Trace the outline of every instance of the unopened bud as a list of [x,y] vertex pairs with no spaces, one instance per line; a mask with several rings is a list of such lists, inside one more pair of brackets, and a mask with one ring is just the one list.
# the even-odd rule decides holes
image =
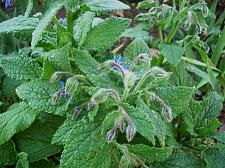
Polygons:
[[73,119],[75,119],[79,116],[81,109],[81,107],[80,106],[76,106],[73,110],[73,117],[72,115]]
[[54,83],[61,79],[63,75],[63,72],[56,72],[51,76],[50,83]]
[[93,101],[90,101],[87,105],[87,109],[88,111],[92,111],[95,106],[95,105]]
[[114,139],[116,134],[116,130],[115,129],[111,129],[111,130],[107,132],[106,138],[109,143]]
[[138,60],[143,61],[148,61],[149,59],[149,55],[145,53],[142,53],[144,54],[140,54],[138,57]]
[[65,91],[68,95],[68,93],[71,94],[75,91],[78,85],[78,82],[76,78],[72,77],[71,77],[67,79],[65,89]]
[[125,133],[126,131],[126,126],[125,122],[122,121],[119,127],[119,128],[121,132],[121,133]]
[[55,105],[59,99],[60,95],[60,94],[61,93],[57,92],[53,94],[55,95],[52,96],[52,104]]
[[163,111],[166,119],[167,119],[168,122],[172,122],[173,118],[172,113],[172,109],[171,108],[166,106],[167,107],[163,107]]
[[132,123],[131,123],[127,126],[126,131],[126,137],[128,142],[130,142],[134,137],[136,133],[136,126]]

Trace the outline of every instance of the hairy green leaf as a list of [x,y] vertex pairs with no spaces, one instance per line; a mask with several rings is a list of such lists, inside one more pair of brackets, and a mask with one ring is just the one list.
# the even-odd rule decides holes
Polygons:
[[163,162],[158,163],[154,164],[153,165],[154,168],[199,168],[203,166],[203,163],[195,156],[190,152],[178,149],[174,150],[171,156]]
[[139,54],[141,54],[145,53],[149,55],[150,54],[150,50],[148,46],[144,40],[140,39],[136,39],[130,44],[129,45],[126,49],[125,48],[124,55],[132,60],[138,57]]
[[95,15],[93,15],[95,14],[91,12],[87,12],[85,13],[77,19],[76,24],[74,28],[74,38],[79,44],[80,47],[82,45],[84,41],[87,36],[87,34],[90,30],[91,29],[93,20]]
[[202,152],[202,156],[207,164],[207,168],[223,168],[224,166],[224,164],[225,152],[217,148],[211,147],[213,148],[209,148],[205,150]]
[[76,125],[76,121],[75,121],[71,119],[67,119],[59,128],[54,135],[52,139],[52,143],[55,144],[60,145],[65,144],[65,143],[70,135],[72,131],[74,126]]
[[55,132],[58,128],[61,123],[62,123],[62,119],[58,117],[44,115],[45,118],[44,121],[35,121],[30,128],[20,133],[15,136],[15,143],[17,147],[18,151],[22,152],[22,151],[27,153],[29,157],[28,157],[31,162],[40,160],[55,154],[59,152],[62,148],[61,146],[52,145],[51,142],[52,137]]
[[52,50],[43,54],[44,58],[55,65],[61,69],[59,70],[71,71],[71,67],[69,58],[70,56],[70,47],[67,45],[66,45],[61,48]]
[[138,108],[134,108],[134,107],[127,104],[123,104],[124,108],[128,114],[130,116],[131,120],[136,127],[137,131],[138,132],[147,139],[154,145],[155,143],[155,138],[154,138],[156,135],[155,128],[154,124],[150,118],[147,113],[145,113],[142,109]]
[[163,162],[165,160],[172,154],[173,148],[174,147],[161,147],[163,148],[150,147],[146,145],[140,144],[136,145],[125,145],[128,147],[129,151],[137,155],[138,156],[147,163],[159,162]]
[[26,57],[20,56],[22,57],[9,57],[0,60],[0,67],[2,67],[4,71],[9,77],[19,80],[28,80],[35,79],[39,78],[42,72],[42,70],[38,63],[31,59]]
[[51,21],[53,16],[56,15],[57,11],[62,8],[63,4],[63,1],[61,0],[57,0],[53,2],[52,3],[45,13],[43,17],[40,21],[32,35],[32,38],[31,47],[34,48],[40,40],[41,38],[41,36],[46,27],[48,26]]
[[88,0],[88,2],[86,4],[91,10],[99,12],[109,12],[115,10],[124,10],[129,9],[131,8],[127,5],[117,0]]
[[105,139],[101,134],[101,122],[103,118],[103,116],[101,115],[97,115],[93,122],[85,118],[84,118],[77,123],[71,132],[65,144],[66,144],[64,149],[62,155],[60,162],[60,168],[65,168],[69,167],[73,164],[73,167],[80,167],[85,168],[86,165],[86,167],[90,167],[91,162],[92,158],[90,155],[94,152],[98,151],[100,147],[101,147],[105,144],[106,140]]
[[39,19],[37,18],[31,18],[23,16],[19,16],[17,17],[13,17],[13,18],[8,20],[1,23],[0,24],[0,35],[3,34],[11,34],[23,40],[31,40],[32,34],[32,33],[35,29],[35,28],[38,24],[39,23]]
[[175,45],[171,45],[163,44],[164,45],[160,45],[160,53],[166,58],[169,63],[173,64],[177,64],[181,61],[181,57],[182,57],[184,53],[184,49],[180,47]]
[[85,73],[92,83],[99,87],[100,88],[110,88],[114,89],[118,91],[118,90],[120,91],[121,89],[116,82],[116,80],[112,81],[108,74],[101,72],[100,68],[100,64],[90,55],[86,52],[81,50],[77,50],[75,49],[73,53],[73,59],[75,63],[81,71]]
[[218,94],[216,93],[218,92],[213,91],[215,92],[211,92],[209,93],[207,98],[205,99],[208,100],[208,104],[207,108],[205,112],[205,117],[208,119],[214,119],[214,118],[219,116],[222,110],[223,106],[223,98]]
[[21,99],[25,101],[32,107],[37,110],[49,113],[53,113],[57,115],[63,115],[65,112],[65,108],[64,106],[60,104],[58,105],[52,105],[52,97],[57,90],[58,87],[51,85],[49,81],[41,80],[36,80],[26,83],[23,84],[16,89],[16,91],[18,95]]
[[91,168],[110,168],[111,158],[111,149],[109,145],[104,146],[99,152],[98,151],[94,158],[91,165]]
[[142,99],[137,99],[137,107],[139,108],[148,115],[149,118],[154,125],[154,133],[158,139],[161,143],[163,145],[165,144],[166,134],[166,128],[165,124],[162,120],[160,115],[154,111],[149,108],[144,102]]
[[[173,117],[175,117],[183,112],[185,108],[189,107],[189,103],[192,99],[194,88],[190,87],[187,87],[179,86],[177,87],[160,87],[156,89],[156,95],[158,96],[172,109]],[[154,105],[153,103],[152,106],[154,109],[159,111],[159,104]]]
[[0,115],[0,144],[2,144],[9,140],[14,134],[22,131],[26,129],[32,124],[36,117],[39,112],[40,111],[35,110],[27,105],[25,102],[22,102],[15,105],[16,104],[14,104],[12,109],[10,109],[7,111],[1,114]]
[[107,19],[103,22],[100,23],[89,31],[85,40],[83,44],[83,48],[88,49],[100,51],[104,51],[112,46],[120,37],[120,36],[126,29],[129,25],[130,24],[130,20],[122,18],[110,17],[112,18]]

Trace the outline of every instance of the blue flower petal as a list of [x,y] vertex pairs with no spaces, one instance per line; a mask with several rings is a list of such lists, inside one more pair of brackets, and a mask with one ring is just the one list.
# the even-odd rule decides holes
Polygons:
[[65,87],[65,83],[62,81],[60,81],[60,85],[61,87]]
[[121,64],[123,59],[122,55],[121,57],[120,55],[115,61],[117,62],[115,63]]
[[5,0],[5,9],[9,7],[10,3],[10,0]]

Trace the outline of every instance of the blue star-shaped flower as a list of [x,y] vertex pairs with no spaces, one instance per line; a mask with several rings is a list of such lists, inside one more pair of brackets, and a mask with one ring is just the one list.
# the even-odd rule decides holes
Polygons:
[[[123,57],[121,56],[120,56],[116,58],[115,56],[114,60],[115,62],[123,67],[123,69],[127,69],[126,70],[129,68],[128,65],[124,64],[123,59]],[[119,73],[120,75],[122,73],[120,69],[118,67],[114,66],[113,65],[113,69]]]
[[5,9],[7,9],[8,8],[10,4],[10,0],[5,0]]

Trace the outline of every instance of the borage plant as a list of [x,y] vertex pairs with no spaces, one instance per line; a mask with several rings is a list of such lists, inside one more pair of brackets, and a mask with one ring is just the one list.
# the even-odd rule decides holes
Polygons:
[[[115,52],[109,52],[112,47],[128,28],[131,21],[125,18],[111,17],[104,19],[97,17],[117,9],[130,9],[127,5],[116,0],[92,0],[74,1],[70,0],[62,1],[52,1],[43,17],[39,14],[29,17],[31,10],[27,10],[26,15],[15,17],[0,24],[0,34],[11,34],[19,39],[28,42],[22,43],[25,47],[16,52],[0,56],[0,65],[8,81],[16,83],[7,88],[3,86],[5,95],[14,98],[14,104],[10,106],[6,112],[0,114],[0,165],[16,165],[16,167],[60,167],[64,168],[75,167],[94,167],[196,167],[221,167],[224,155],[224,133],[219,133],[215,131],[220,124],[217,118],[223,106],[221,97],[215,92],[211,92],[200,101],[195,100],[195,82],[185,69],[180,59],[167,59],[169,63],[180,64],[176,66],[168,65],[163,65],[166,70],[155,65],[148,46],[144,40],[137,38],[130,43],[120,55]],[[65,6],[67,13],[66,19],[58,19],[55,14]],[[15,93],[7,95],[7,90],[15,90],[20,99],[19,104]],[[167,55],[171,46],[167,46],[161,52]],[[28,6],[32,6],[31,0]]]

